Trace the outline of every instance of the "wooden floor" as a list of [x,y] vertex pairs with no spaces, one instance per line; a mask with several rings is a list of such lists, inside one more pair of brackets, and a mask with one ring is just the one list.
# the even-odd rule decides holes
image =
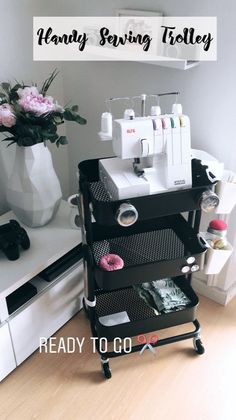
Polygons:
[[[236,298],[226,308],[202,297],[201,302],[198,314],[202,327],[202,337],[206,350],[205,355],[199,356],[194,353],[191,340],[161,347],[155,356],[148,350],[142,355],[136,353],[110,360],[113,376],[111,380],[104,380],[101,374],[99,357],[92,353],[88,323],[82,311],[57,333],[57,337],[86,337],[83,354],[34,354],[0,384],[0,419],[26,420],[30,419],[55,420],[85,420],[89,419],[100,420],[120,419],[125,420],[153,419],[166,420],[236,420]],[[171,330],[176,333],[187,330],[185,325]],[[166,335],[167,330],[159,333],[160,338]]]

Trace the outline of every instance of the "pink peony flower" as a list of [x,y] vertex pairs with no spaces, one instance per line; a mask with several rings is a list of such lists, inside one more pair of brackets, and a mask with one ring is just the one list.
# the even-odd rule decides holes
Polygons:
[[17,91],[18,96],[21,98],[31,95],[36,96],[40,95],[39,94],[38,90],[35,86],[31,86],[31,87],[19,88]]
[[32,112],[39,116],[56,110],[55,104],[53,98],[49,96],[45,96],[45,97],[41,94],[39,94],[35,95],[31,93],[32,94],[24,94],[18,101],[20,105],[25,111]]
[[0,125],[2,125],[8,128],[10,128],[16,124],[16,118],[13,112],[13,111],[12,107],[8,104],[2,104],[4,105],[0,105]]

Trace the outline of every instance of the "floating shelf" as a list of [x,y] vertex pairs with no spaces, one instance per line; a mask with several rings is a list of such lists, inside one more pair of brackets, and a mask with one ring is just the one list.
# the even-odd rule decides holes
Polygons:
[[168,59],[168,61],[153,61],[155,62],[149,61],[148,61],[144,63],[151,64],[166,67],[182,70],[187,70],[197,66],[200,64],[200,61],[196,60],[184,60]]

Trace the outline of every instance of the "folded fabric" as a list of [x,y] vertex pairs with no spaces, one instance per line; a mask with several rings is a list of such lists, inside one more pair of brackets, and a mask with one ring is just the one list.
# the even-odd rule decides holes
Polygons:
[[152,282],[148,283],[144,283],[140,285],[134,286],[137,291],[138,291],[139,295],[145,299],[147,304],[152,308],[158,310],[156,311],[161,312],[165,307],[160,296],[157,292]]
[[161,298],[165,308],[165,310],[181,307],[190,304],[190,300],[189,299],[179,287],[175,284],[173,280],[169,279],[165,279],[163,280],[159,280],[152,282],[153,285],[155,289]]
[[157,304],[156,306],[152,296],[149,292],[149,291],[142,288],[142,285],[135,285],[134,288],[142,299],[144,300],[147,305],[148,306],[152,309],[155,315],[159,315],[160,308],[159,310],[157,306]]
[[190,302],[188,298],[180,288],[175,284],[173,280],[169,279],[163,279],[145,283],[134,287],[139,294],[146,302],[151,307],[159,312],[165,313],[170,312],[173,310],[180,310],[185,308]]

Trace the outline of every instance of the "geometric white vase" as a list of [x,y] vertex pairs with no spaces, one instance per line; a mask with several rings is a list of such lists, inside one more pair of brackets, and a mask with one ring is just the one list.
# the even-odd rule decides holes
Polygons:
[[54,216],[58,209],[62,195],[60,184],[54,169],[50,151],[43,143],[39,143],[32,146],[22,147],[16,145],[16,150],[15,161],[13,167],[13,171],[9,179],[7,189],[7,201],[10,207],[21,222],[31,227],[38,227],[47,224]]

